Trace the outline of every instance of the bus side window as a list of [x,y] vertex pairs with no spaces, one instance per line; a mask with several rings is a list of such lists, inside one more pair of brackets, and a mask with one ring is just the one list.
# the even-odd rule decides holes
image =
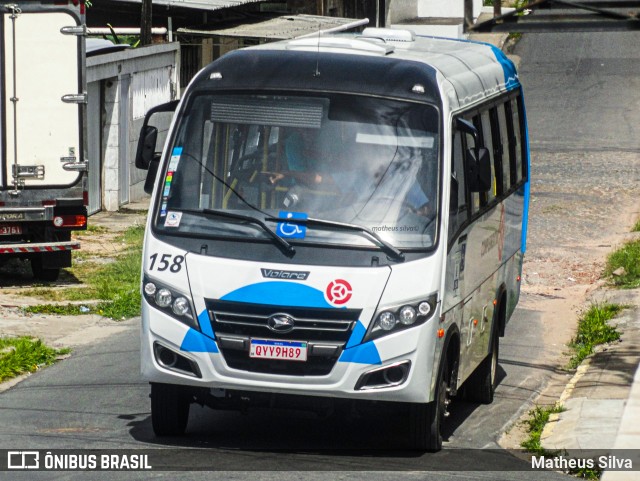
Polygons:
[[[471,215],[475,214],[480,210],[480,206],[486,204],[486,201],[482,204],[483,197],[487,197],[482,194],[477,192],[472,192],[470,195],[470,199]],[[464,138],[465,146],[465,150],[472,149],[476,147],[474,139],[472,135],[465,134]],[[480,117],[476,115],[473,117],[472,121],[474,125],[481,135],[482,128],[480,120]],[[480,145],[477,147],[481,147]]]
[[511,181],[512,185],[521,181],[523,177],[523,173],[522,150],[520,118],[517,100],[513,99],[506,104],[507,110],[507,123],[509,134],[509,144],[511,163]]
[[466,190],[464,178],[464,149],[461,132],[455,132],[453,139],[452,162],[451,189],[450,196],[451,194],[450,204],[448,238],[449,243],[460,227],[467,220],[467,213]]
[[484,194],[487,203],[491,202],[496,197],[497,193],[495,158],[496,158],[494,149],[492,129],[490,114],[488,110],[481,112],[482,135],[481,133],[482,143],[481,147],[488,149],[491,160],[491,188]]
[[507,117],[505,111],[507,105],[500,105],[497,109],[497,119],[499,127],[499,133],[502,156],[501,154],[502,189],[502,193],[505,193],[509,191],[511,184],[510,152],[509,145],[509,134],[507,124]]
[[516,173],[517,181],[520,182],[525,176],[525,171],[526,165],[523,161],[523,141],[522,143],[523,132],[522,117],[520,113],[521,106],[519,97],[511,100],[513,116],[513,121],[515,137],[516,157]]
[[497,108],[493,107],[489,112],[492,136],[493,154],[493,162],[492,169],[495,175],[494,184],[495,196],[501,196],[505,194],[504,183],[504,175],[502,166],[504,151],[501,141],[501,136]]

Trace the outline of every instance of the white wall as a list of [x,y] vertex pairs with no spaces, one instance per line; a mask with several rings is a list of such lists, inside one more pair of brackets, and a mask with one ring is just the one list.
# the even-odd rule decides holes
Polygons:
[[[418,8],[417,17],[433,17],[456,18],[464,18],[464,0],[418,0]],[[473,0],[473,15],[475,19],[479,16],[482,5],[482,0]],[[390,7],[393,8],[393,0]]]
[[[104,82],[104,97],[102,107],[102,132],[101,159],[89,159],[90,168],[100,168],[102,173],[102,209],[109,211],[119,210],[122,189],[128,189],[130,203],[142,199],[145,195],[143,188],[146,172],[137,170],[134,164],[138,138],[144,115],[151,107],[175,99],[179,94],[179,43],[153,45],[116,53],[94,56],[87,59],[87,82]],[[131,76],[129,100],[130,107],[126,125],[121,125],[120,106],[120,83],[124,76]],[[129,181],[126,186],[121,182],[120,169],[122,162],[129,162]],[[128,129],[129,145],[120,150],[119,139],[128,137],[121,135],[121,129]],[[121,155],[125,155],[127,159],[120,159]]]

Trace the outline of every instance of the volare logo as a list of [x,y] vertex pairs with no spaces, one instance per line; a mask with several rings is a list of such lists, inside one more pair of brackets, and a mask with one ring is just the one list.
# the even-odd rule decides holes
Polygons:
[[280,270],[261,268],[261,272],[263,277],[267,278],[276,279],[284,279],[299,280],[304,281],[309,277],[310,271],[294,271]]

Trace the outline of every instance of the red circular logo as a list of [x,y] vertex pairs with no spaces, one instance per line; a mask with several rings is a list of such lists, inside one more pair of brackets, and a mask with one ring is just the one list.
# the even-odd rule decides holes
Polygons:
[[350,299],[352,295],[352,288],[350,284],[345,280],[337,279],[331,282],[330,282],[325,291],[326,296],[330,303],[337,305],[341,305],[347,303]]

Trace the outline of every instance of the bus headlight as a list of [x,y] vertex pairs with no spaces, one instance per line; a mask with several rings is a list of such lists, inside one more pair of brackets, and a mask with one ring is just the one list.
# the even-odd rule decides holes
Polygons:
[[199,326],[195,315],[193,306],[189,296],[179,292],[172,288],[167,287],[154,280],[150,280],[146,276],[143,280],[143,293],[149,305],[159,310],[185,324],[199,330]]
[[163,308],[168,307],[171,303],[172,299],[172,295],[170,291],[165,288],[160,288],[155,294],[154,298],[155,302],[159,307]]
[[436,293],[421,299],[413,300],[391,306],[384,306],[375,314],[374,319],[367,332],[363,340],[365,342],[396,332],[422,324],[429,320],[434,314],[436,305],[438,301]]
[[396,324],[396,318],[392,312],[385,311],[378,316],[377,323],[382,330],[388,331],[392,330]]
[[172,310],[176,315],[180,316],[184,316],[189,313],[190,309],[189,301],[184,297],[179,297],[172,303]]
[[409,305],[404,305],[400,310],[399,315],[399,319],[402,324],[407,325],[411,325],[415,323],[417,319],[417,314],[415,308]]

